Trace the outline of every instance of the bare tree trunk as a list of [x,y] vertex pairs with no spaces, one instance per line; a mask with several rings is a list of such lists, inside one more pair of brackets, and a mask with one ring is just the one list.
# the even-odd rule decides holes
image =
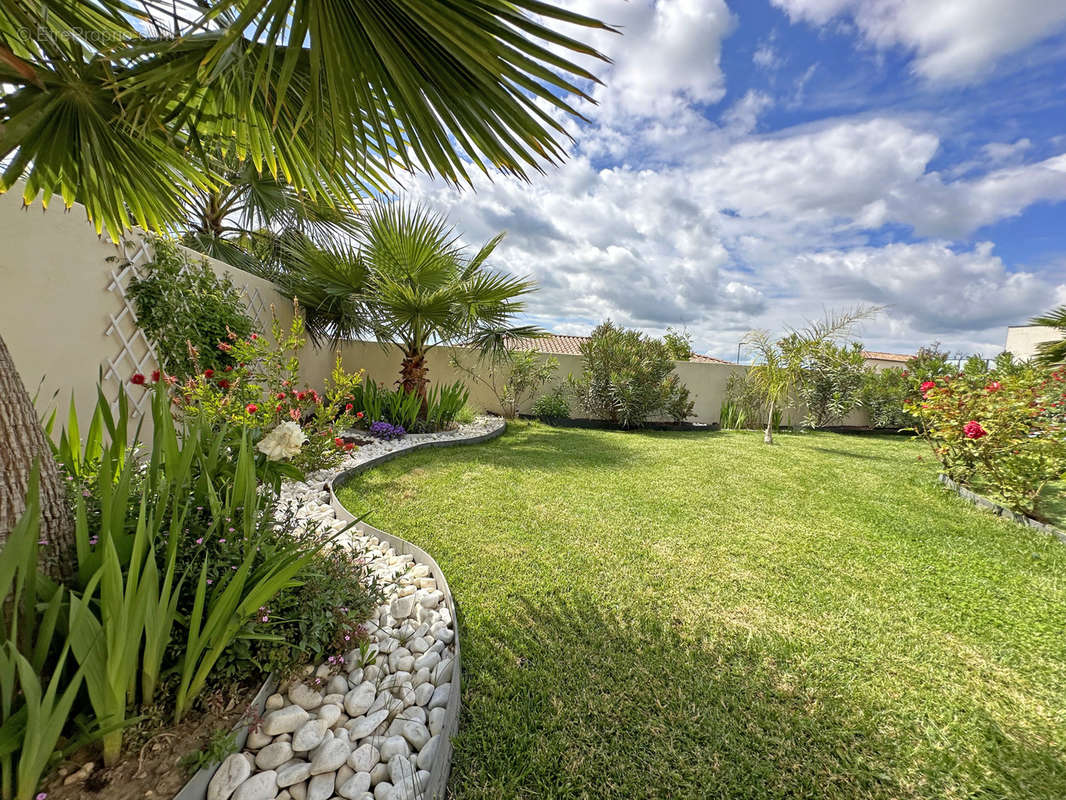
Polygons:
[[6,541],[10,532],[25,509],[25,496],[33,461],[38,458],[40,465],[41,539],[43,543],[39,549],[41,565],[53,578],[64,579],[73,572],[74,524],[61,474],[30,398],[17,371],[5,342],[0,335],[0,546]]
[[764,432],[764,443],[769,444],[773,444],[772,427],[774,403],[771,399],[768,410],[768,416],[766,428]]

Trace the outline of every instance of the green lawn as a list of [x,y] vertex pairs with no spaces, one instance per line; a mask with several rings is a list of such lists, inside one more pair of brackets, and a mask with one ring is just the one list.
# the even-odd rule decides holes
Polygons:
[[463,709],[450,787],[455,798],[1066,798],[1066,545],[978,512],[937,485],[922,446],[901,437],[862,437],[831,434],[783,435],[769,448],[758,433],[621,433],[519,425],[500,439],[481,445],[418,452],[362,474],[341,495],[351,510],[372,512],[368,521],[427,548],[440,561],[457,599],[463,655]]

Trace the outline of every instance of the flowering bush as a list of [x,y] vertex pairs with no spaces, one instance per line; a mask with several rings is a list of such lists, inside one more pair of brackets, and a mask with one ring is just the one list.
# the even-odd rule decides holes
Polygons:
[[1066,385],[1062,372],[1049,372],[1032,367],[1016,368],[1001,374],[969,369],[954,375],[924,381],[919,385],[921,396],[905,404],[907,411],[918,419],[920,432],[930,443],[947,476],[986,494],[1014,510],[1035,515],[1041,490],[1048,482],[1058,479],[1066,469],[1066,420],[1063,415],[1066,404]]
[[250,428],[262,461],[275,463],[284,462],[301,471],[313,471],[333,466],[354,446],[341,440],[339,434],[355,425],[362,416],[352,404],[362,379],[362,372],[350,373],[345,371],[338,356],[323,394],[300,383],[299,354],[305,343],[303,320],[297,309],[290,328],[284,331],[275,314],[270,337],[252,333],[244,338],[231,331],[216,347],[232,357],[235,365],[228,365],[220,370],[204,369],[177,386],[175,401],[186,417],[203,419],[214,424],[226,424]]

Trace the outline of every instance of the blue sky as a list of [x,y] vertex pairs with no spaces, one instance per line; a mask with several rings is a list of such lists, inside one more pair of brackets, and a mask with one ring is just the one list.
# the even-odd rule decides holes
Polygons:
[[568,163],[526,183],[498,175],[478,180],[474,191],[460,192],[422,178],[409,183],[409,190],[446,212],[471,243],[508,230],[494,263],[505,270],[534,276],[542,286],[530,307],[530,318],[555,332],[584,333],[605,317],[658,334],[668,326],[688,327],[701,351],[732,359],[746,330],[801,324],[830,310],[863,304],[885,305],[885,311],[861,328],[867,348],[906,353],[937,340],[950,352],[996,354],[1003,346],[1005,329],[1066,300],[1066,2],[1040,0],[751,0],[743,3],[720,0],[573,0],[567,5],[620,27],[623,35],[596,34],[592,40],[614,63],[592,65],[605,84],[593,90],[598,104],[581,106],[589,121],[563,120],[574,139]]

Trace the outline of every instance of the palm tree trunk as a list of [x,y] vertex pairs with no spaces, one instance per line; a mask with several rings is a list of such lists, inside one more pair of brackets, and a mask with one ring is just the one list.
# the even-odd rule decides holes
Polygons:
[[6,541],[10,532],[25,509],[25,495],[33,462],[36,458],[40,463],[41,541],[40,553],[41,567],[56,580],[68,577],[73,572],[74,526],[66,492],[59,469],[31,401],[4,341],[0,335],[0,546]]
[[424,419],[426,417],[428,404],[426,391],[428,368],[426,364],[425,354],[415,350],[404,352],[404,357],[401,363],[401,387],[406,392],[417,394],[421,398],[422,402],[419,416]]
[[766,428],[764,432],[764,443],[769,444],[773,444],[772,427],[774,403],[771,399],[769,406]]

